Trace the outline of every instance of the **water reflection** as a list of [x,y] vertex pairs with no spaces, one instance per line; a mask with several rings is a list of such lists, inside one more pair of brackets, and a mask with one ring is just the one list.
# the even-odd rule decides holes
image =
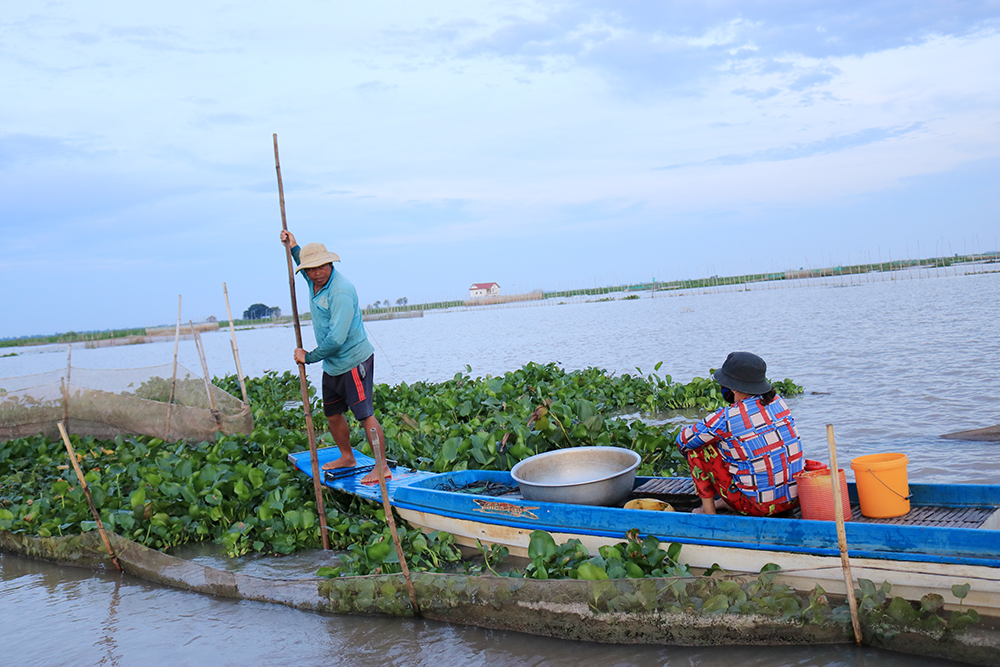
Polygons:
[[120,590],[121,586],[121,577],[114,577],[114,589],[109,592],[108,612],[102,628],[102,636],[98,643],[106,651],[97,665],[113,667],[119,667],[121,657],[116,638],[118,628],[117,625],[118,608],[121,598]]

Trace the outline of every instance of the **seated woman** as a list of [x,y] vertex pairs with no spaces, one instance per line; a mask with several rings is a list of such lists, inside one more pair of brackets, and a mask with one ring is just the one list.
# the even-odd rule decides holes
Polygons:
[[713,377],[722,387],[723,396],[731,405],[720,409],[695,425],[686,427],[677,436],[676,443],[689,462],[697,493],[702,501],[701,513],[711,514],[727,506],[740,514],[754,516],[770,516],[783,513],[798,506],[797,486],[793,476],[803,470],[804,459],[794,421],[786,404],[766,380],[766,363],[759,356],[746,352],[732,352]]

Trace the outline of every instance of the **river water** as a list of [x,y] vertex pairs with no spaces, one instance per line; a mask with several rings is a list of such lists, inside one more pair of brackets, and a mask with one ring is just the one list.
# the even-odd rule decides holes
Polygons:
[[[443,381],[471,366],[471,376],[499,375],[529,362],[556,362],[569,370],[596,366],[615,373],[655,372],[685,382],[720,365],[730,350],[750,350],[766,358],[771,379],[793,378],[807,393],[790,401],[808,457],[828,461],[825,426],[834,424],[839,464],[846,469],[854,456],[884,452],[905,452],[910,482],[1000,483],[1000,444],[939,439],[941,434],[1000,423],[996,386],[1000,377],[1000,273],[939,276],[916,273],[750,285],[672,295],[642,293],[638,299],[579,297],[553,305],[524,305],[426,314],[417,318],[367,323],[376,351],[376,382]],[[135,665],[168,661],[174,664],[516,665],[739,665],[769,667],[784,665],[943,665],[947,663],[855,647],[692,648],[595,645],[416,621],[324,616],[264,604],[226,600],[178,591],[125,577],[64,568],[0,554],[0,621],[7,639],[0,665]],[[246,375],[295,369],[291,353],[296,336],[289,326],[236,331],[241,364]],[[72,348],[74,368],[134,368],[173,362],[173,342],[91,349]],[[65,345],[15,349],[16,356],[0,358],[0,378],[61,369],[67,364]],[[236,372],[228,331],[203,335],[209,371],[216,375]],[[200,369],[193,342],[181,341],[178,357],[188,369]],[[678,415],[639,415],[650,420],[677,419]],[[317,385],[320,369],[312,367],[308,376]],[[307,348],[311,345],[311,328],[303,328]]]

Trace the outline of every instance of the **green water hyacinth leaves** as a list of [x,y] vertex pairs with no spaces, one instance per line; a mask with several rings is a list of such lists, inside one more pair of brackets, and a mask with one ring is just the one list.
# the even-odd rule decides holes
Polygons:
[[[156,438],[122,435],[107,441],[70,435],[100,517],[107,528],[153,548],[166,549],[192,541],[216,540],[232,557],[253,552],[283,554],[320,546],[319,520],[310,481],[289,466],[287,454],[308,449],[298,375],[269,373],[245,382],[256,426],[248,436],[222,436],[203,442],[168,443]],[[685,463],[672,443],[677,426],[650,425],[637,418],[635,412],[670,409],[694,400],[708,409],[721,404],[710,381],[698,381],[692,386],[674,383],[669,376],[610,375],[597,367],[568,372],[553,364],[531,364],[497,377],[471,378],[471,368],[446,382],[375,386],[373,399],[385,432],[389,455],[403,465],[442,472],[467,469],[507,470],[526,457],[555,448],[594,445],[613,445],[631,448],[643,455],[642,474],[686,473]],[[72,534],[92,529],[93,518],[61,442],[34,436],[0,443],[0,530],[43,536]],[[361,548],[354,562],[360,570],[390,567],[396,556],[390,553],[381,565],[373,564],[363,550],[383,540],[384,522],[380,509],[354,498],[329,493],[326,507],[331,545],[336,549]],[[433,539],[414,536],[403,545],[418,567],[439,568],[452,562],[457,550],[442,535]],[[633,576],[637,570],[612,558],[594,566],[608,569],[609,576]],[[582,560],[569,550],[561,553],[563,574],[569,576]],[[318,428],[324,428],[321,402],[312,387],[308,388]],[[216,378],[217,385],[235,395],[241,393],[237,377]],[[368,446],[359,426],[353,423],[352,442]],[[323,447],[333,445],[330,433],[317,433]],[[548,563],[535,573],[550,572]]]

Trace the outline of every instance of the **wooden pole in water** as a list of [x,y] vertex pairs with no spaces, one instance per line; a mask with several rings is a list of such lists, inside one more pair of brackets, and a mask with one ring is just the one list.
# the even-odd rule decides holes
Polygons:
[[165,435],[168,439],[172,432],[171,415],[173,402],[175,397],[177,370],[178,347],[179,341],[181,317],[181,294],[178,297],[178,315],[175,332],[175,345],[173,363],[173,374],[167,410],[167,422]]
[[386,460],[376,428],[372,427],[369,431],[379,482],[384,511],[397,554],[408,590],[415,615],[419,616],[421,612],[418,604],[415,590],[401,544],[398,535],[387,490],[384,461]]
[[203,371],[203,375],[205,386],[209,401],[211,413],[216,424],[216,431],[221,430],[221,417],[215,403],[214,396],[211,390],[212,387],[206,360],[200,337],[193,324],[193,321],[189,320],[192,333]]
[[226,285],[224,281],[223,286],[224,294],[232,338],[231,343],[244,405],[248,405],[248,397],[243,374],[242,372],[235,334],[235,331]]
[[70,442],[65,428],[63,422],[58,422],[58,427],[71,463],[79,481],[103,541],[113,563],[119,572],[123,572],[123,568],[119,563],[115,554],[92,499],[74,450]]
[[828,423],[826,427],[830,458],[832,488],[838,541],[852,622],[856,642],[859,646],[864,638],[861,631],[853,580],[848,554],[840,485],[840,475],[836,455],[833,425]]
[[72,344],[68,344],[68,349],[67,368],[66,379],[63,390],[63,421],[68,423],[69,413],[69,405],[68,405],[70,389],[71,361]]
[[[299,363],[300,387],[303,402],[310,453],[313,483],[320,524],[323,549],[329,550],[329,539],[321,484],[316,441],[304,363]],[[292,312],[296,339],[296,348],[303,348],[301,329],[297,308],[293,263],[290,246],[285,244]],[[274,132],[273,141],[282,225],[283,230],[287,232],[287,227],[283,187],[280,167],[277,136]]]

